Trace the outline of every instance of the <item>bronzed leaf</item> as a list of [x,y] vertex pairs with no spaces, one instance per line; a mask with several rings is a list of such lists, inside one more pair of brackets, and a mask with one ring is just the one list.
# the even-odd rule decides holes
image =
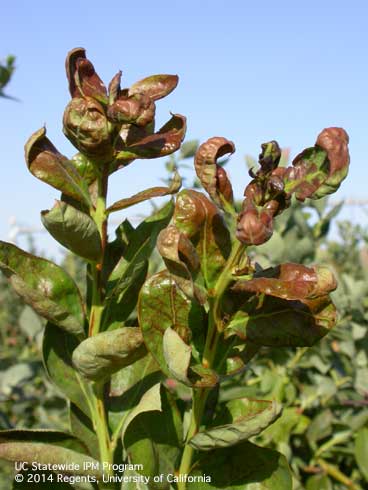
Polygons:
[[201,271],[205,284],[208,289],[214,287],[218,277],[222,270],[230,253],[231,247],[230,235],[225,223],[216,206],[201,193],[193,190],[184,190],[178,194],[173,218],[173,222],[178,229],[191,240],[197,251],[200,261]]
[[74,282],[65,271],[55,264],[45,259],[34,256],[9,243],[0,241],[0,268],[7,277],[10,283],[19,296],[39,314],[69,332],[78,335],[84,335],[84,315],[82,302],[80,294]]
[[142,93],[147,95],[153,100],[158,100],[166,96],[172,92],[176,87],[179,80],[177,75],[171,75],[162,74],[158,75],[153,75],[143,79],[135,83],[130,87],[129,91],[129,95],[138,94]]
[[100,261],[102,249],[100,235],[97,227],[93,219],[85,213],[62,201],[56,201],[54,207],[49,211],[42,211],[41,216],[42,223],[52,236],[61,244],[74,253],[90,261]]
[[144,282],[146,277],[148,265],[148,258],[154,249],[159,232],[166,227],[172,215],[174,203],[170,202],[162,208],[147,218],[135,229],[130,229],[128,234],[125,238],[126,242],[122,256],[113,269],[108,278],[106,289],[106,305],[103,317],[103,330],[116,328],[122,324],[128,317],[135,307],[140,289]]
[[213,371],[198,367],[201,361],[198,353],[203,352],[205,331],[205,323],[204,310],[198,303],[187,298],[178,287],[168,272],[164,271],[151,276],[145,283],[141,291],[138,306],[138,318],[146,346],[158,363],[163,372],[170,378],[171,373],[165,358],[163,343],[163,339],[166,329],[171,328],[180,336],[184,343],[192,348],[192,364],[188,370],[188,378],[191,384],[198,386],[214,386],[218,380]]
[[218,159],[228,153],[232,154],[235,150],[234,144],[230,141],[221,137],[213,137],[208,140],[199,147],[195,156],[195,168],[197,175],[205,189],[211,197],[220,207],[224,207],[224,201],[231,204],[233,201],[233,193],[231,184],[224,169],[216,163]]
[[338,287],[336,281],[331,271],[327,267],[321,266],[307,267],[299,264],[287,263],[276,267],[263,270],[255,274],[251,280],[245,281],[237,281],[231,290],[238,292],[261,293],[285,299],[292,300],[313,299],[325,295]]
[[237,335],[242,339],[261,346],[295,347],[310,346],[314,344],[329,332],[336,322],[336,309],[328,296],[323,296],[313,300],[295,301],[290,301],[266,295],[260,298],[251,297],[233,317],[225,331],[225,336]]
[[127,208],[138,203],[151,199],[155,197],[161,197],[177,193],[181,187],[182,181],[180,175],[176,172],[171,182],[169,187],[155,187],[147,189],[136,194],[128,198],[121,199],[113,204],[112,206],[108,207],[107,212],[109,213]]
[[25,146],[25,157],[28,168],[34,176],[69,196],[90,206],[91,202],[88,190],[87,184],[79,173],[74,164],[58,152],[51,142],[46,136],[46,128],[41,128],[30,137]]
[[156,133],[145,137],[137,142],[122,149],[117,156],[117,160],[121,159],[124,160],[133,158],[139,158],[143,159],[156,158],[168,155],[178,150],[185,136],[186,128],[186,117],[176,114]]

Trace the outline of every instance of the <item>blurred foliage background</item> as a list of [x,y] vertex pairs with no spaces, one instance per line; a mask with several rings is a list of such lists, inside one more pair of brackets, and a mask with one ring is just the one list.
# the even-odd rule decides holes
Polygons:
[[[242,396],[277,400],[285,405],[282,417],[255,439],[282,452],[288,459],[295,475],[294,490],[363,490],[368,488],[368,224],[360,225],[338,220],[343,203],[332,205],[324,198],[318,201],[294,204],[276,220],[276,230],[271,240],[251,253],[252,259],[264,268],[282,262],[299,262],[307,265],[317,263],[329,265],[338,277],[338,288],[333,294],[340,318],[338,325],[330,334],[314,347],[294,350],[264,348],[251,363],[247,373],[222,384],[219,394],[222,400],[228,400]],[[0,275],[0,429],[17,428],[49,428],[66,430],[68,426],[66,403],[62,396],[50,383],[43,368],[41,346],[44,322],[12,292],[4,278]],[[185,143],[179,155],[170,157],[165,166],[170,174],[176,166],[186,177],[185,186],[197,187],[189,159],[195,152],[198,142],[190,141]],[[85,273],[79,258],[67,253],[62,264],[82,289]],[[4,64],[0,64],[0,96],[7,96],[4,90],[14,70],[14,57],[9,56]],[[6,488],[12,478],[13,468],[0,460],[0,488]],[[153,254],[150,269],[151,274],[161,266],[158,254]],[[31,237],[27,249],[36,254],[42,253]],[[247,157],[248,166],[254,166],[256,161]],[[329,233],[332,224],[335,230],[332,238]]]

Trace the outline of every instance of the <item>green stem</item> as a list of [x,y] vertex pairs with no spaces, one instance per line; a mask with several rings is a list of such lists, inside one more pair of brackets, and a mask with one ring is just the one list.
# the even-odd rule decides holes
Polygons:
[[[223,295],[232,280],[232,273],[245,249],[244,245],[237,241],[233,245],[232,251],[223,270],[218,279],[214,289],[212,297],[209,301],[209,318],[207,336],[202,361],[203,366],[207,368],[212,368],[216,355],[218,342],[223,328],[221,310],[220,306]],[[191,418],[186,440],[186,444],[183,453],[179,470],[179,474],[186,475],[190,473],[191,469],[194,452],[194,448],[188,443],[193,436],[199,431],[207,399],[210,392],[210,388],[192,389],[193,397],[193,402]],[[186,490],[186,482],[178,482],[178,490]]]
[[[102,271],[105,251],[107,243],[107,226],[108,216],[106,212],[106,202],[108,174],[106,169],[98,178],[98,194],[96,204],[96,208],[92,210],[91,215],[95,222],[100,234],[102,252],[99,262],[92,264],[92,300],[89,323],[89,336],[97,335],[100,332],[102,317],[104,309],[104,294],[102,280]],[[113,456],[104,399],[104,383],[95,383],[93,392],[92,415],[94,428],[96,432],[99,445],[100,459],[102,462],[113,463]],[[107,470],[108,474],[113,475],[113,470]]]

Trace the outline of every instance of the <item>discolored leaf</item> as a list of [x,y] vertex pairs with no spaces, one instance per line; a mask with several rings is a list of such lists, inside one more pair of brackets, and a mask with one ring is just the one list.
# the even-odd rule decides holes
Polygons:
[[74,282],[63,269],[50,261],[32,255],[9,243],[0,241],[0,268],[7,278],[17,294],[39,314],[72,334],[79,335],[84,335],[84,315],[82,302],[80,294]]
[[85,213],[62,201],[55,201],[54,207],[49,211],[41,211],[41,219],[44,226],[57,241],[74,253],[90,261],[99,261],[101,256],[102,251],[100,235],[97,227],[93,219]]
[[299,301],[290,301],[266,295],[261,298],[251,297],[233,317],[225,331],[227,337],[234,334],[245,340],[261,346],[295,347],[310,346],[314,344],[329,332],[336,322],[336,309],[328,296],[322,296],[316,299]]
[[164,260],[167,268],[172,275],[176,283],[183,292],[190,298],[197,298],[202,305],[205,300],[198,289],[194,285],[192,276],[198,271],[200,265],[197,253],[191,241],[173,225],[170,225],[159,233],[157,243],[157,247],[160,254]]
[[348,149],[349,137],[344,129],[335,127],[331,127],[323,130],[319,135],[316,142],[316,146],[321,147],[327,154],[329,165],[329,170],[327,179],[324,181],[322,185],[313,196],[313,199],[317,199],[333,193],[339,188],[341,183],[346,177],[348,173],[350,158]]
[[243,442],[234,448],[220,449],[216,449],[201,456],[199,460],[193,467],[191,474],[193,476],[207,475],[211,481],[200,482],[196,481],[187,483],[187,490],[292,490],[292,476],[285,457],[281,454],[275,451],[257,446],[248,442]]
[[293,166],[287,168],[285,179],[285,188],[287,192],[294,193],[298,200],[303,201],[307,198],[313,198],[314,194],[327,178],[328,174],[328,163],[326,151],[319,147],[312,147],[306,149],[295,158],[292,163]]
[[224,169],[216,163],[218,159],[228,153],[232,154],[235,150],[234,144],[230,141],[221,137],[213,137],[208,140],[199,147],[195,156],[195,168],[197,175],[203,186],[214,201],[223,208],[224,202],[233,203],[233,193],[231,184]]
[[299,264],[287,263],[279,266],[263,270],[255,274],[251,280],[245,281],[237,281],[231,290],[238,292],[261,293],[289,300],[312,299],[325,295],[335,289],[337,286],[336,280],[332,273],[327,267],[321,266],[307,267]]
[[122,149],[116,156],[117,160],[122,159],[140,158],[145,159],[162,157],[170,154],[178,150],[185,136],[186,128],[186,121],[185,117],[175,113],[170,120],[156,133],[147,136],[141,139],[137,142]]
[[161,209],[154,213],[143,221],[135,230],[131,229],[128,236],[126,237],[127,243],[125,250],[110,274],[108,278],[106,289],[106,306],[104,312],[102,329],[113,329],[121,325],[128,317],[135,307],[140,289],[144,282],[146,277],[148,265],[148,258],[154,249],[159,232],[166,227],[170,220],[173,210],[173,203],[169,202]]
[[195,247],[200,260],[201,272],[207,289],[214,287],[219,275],[223,269],[231,249],[231,244],[230,235],[225,223],[216,206],[201,193],[193,190],[183,190],[177,196],[173,221],[178,230],[188,237],[192,242]]
[[123,327],[118,329],[106,332],[102,332],[88,338],[79,344],[73,353],[72,360],[74,365],[81,374],[86,378],[93,381],[103,381],[108,379],[115,372],[136,361],[144,356],[146,351],[140,329],[135,327]]
[[89,186],[97,179],[97,173],[95,164],[89,159],[84,155],[80,153],[75,154],[70,161],[71,163],[76,169],[78,173],[82,178],[85,183]]
[[[171,327],[188,346],[192,347],[193,364],[201,362],[197,352],[202,352],[204,345],[205,325],[204,310],[198,303],[190,300],[183,294],[167,271],[163,271],[152,276],[145,283],[141,291],[138,306],[138,318],[146,346],[158,363],[163,372],[170,378],[171,374],[165,358],[163,344],[163,338],[166,330]],[[204,369],[199,371],[194,364],[188,371],[188,378],[191,383],[197,386],[214,386],[218,380],[213,372]]]
[[46,326],[43,341],[43,358],[46,371],[52,381],[60,391],[88,417],[90,417],[90,411],[87,398],[90,388],[76,371],[72,363],[72,354],[78,343],[75,337],[49,323]]
[[113,139],[109,122],[106,116],[104,106],[99,102],[89,96],[84,98],[73,98],[65,109],[63,117],[63,131],[65,135],[70,141],[79,151],[101,164],[110,163],[113,159]]
[[153,101],[158,100],[166,96],[172,92],[176,88],[179,79],[177,75],[159,74],[161,75],[153,75],[145,78],[135,83],[130,87],[129,91],[129,95],[138,94],[142,93],[148,95]]
[[[98,477],[102,475],[98,467],[98,462],[86,454],[86,448],[80,441],[69,434],[55,431],[43,430],[10,430],[8,431],[0,431],[0,458],[10,461],[22,461],[30,465],[34,462],[49,465],[58,465],[58,473],[65,474],[87,475],[88,474]],[[86,469],[84,463],[89,463],[95,465]],[[74,462],[72,470],[66,468]]]
[[67,158],[60,154],[51,142],[46,136],[46,128],[41,128],[30,137],[25,146],[25,157],[28,168],[33,175],[42,181],[61,191],[67,195],[79,201],[83,202],[89,207],[91,202],[86,183],[73,164]]
[[68,52],[65,65],[67,77],[69,82],[69,90],[72,98],[84,96],[91,96],[104,101],[107,99],[106,94],[106,89],[103,83],[96,73],[92,64],[86,57],[86,52],[84,48],[75,48]]
[[112,206],[108,207],[107,212],[109,213],[127,208],[138,203],[151,199],[155,197],[161,197],[177,193],[182,185],[182,181],[180,176],[176,171],[169,187],[155,187],[147,189],[136,194],[128,198],[122,199],[114,203]]
[[253,400],[244,398],[230,401],[225,406],[222,412],[214,422],[214,426],[203,431],[199,431],[189,442],[191,446],[198,450],[207,451],[217,448],[224,448],[236,445],[258,434],[274,422],[280,415],[282,406],[274,401]]

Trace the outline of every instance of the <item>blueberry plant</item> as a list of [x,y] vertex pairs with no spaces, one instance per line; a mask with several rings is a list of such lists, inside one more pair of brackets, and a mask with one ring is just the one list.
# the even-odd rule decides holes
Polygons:
[[[274,219],[290,206],[291,200],[318,199],[334,192],[348,173],[348,136],[342,128],[323,129],[314,146],[302,151],[288,168],[279,166],[281,151],[275,140],[262,145],[258,170],[250,170],[251,182],[246,186],[241,211],[236,211],[231,183],[219,159],[235,151],[234,143],[222,137],[214,137],[199,146],[194,156],[194,167],[199,180],[207,194],[191,189],[180,190],[182,180],[176,170],[168,186],[149,188],[111,204],[106,201],[110,176],[138,159],[151,159],[169,155],[179,149],[185,136],[186,118],[175,113],[161,129],[155,130],[155,102],[173,91],[179,79],[172,75],[153,75],[121,90],[121,71],[116,74],[106,89],[81,47],[67,54],[66,68],[71,98],[63,117],[64,133],[79,152],[70,160],[58,152],[46,135],[45,127],[35,132],[26,143],[25,154],[28,169],[36,177],[62,193],[51,210],[42,211],[41,218],[46,229],[61,244],[86,262],[85,294],[60,266],[1,241],[0,245],[0,268],[21,298],[47,321],[43,339],[44,366],[51,380],[69,400],[70,431],[64,432],[48,430],[6,430],[0,432],[0,457],[17,463],[24,481],[15,481],[14,488],[31,488],[32,483],[48,488],[208,490],[213,489],[254,489],[291,490],[293,477],[283,454],[254,444],[254,438],[279,418],[283,408],[276,401],[245,398],[222,400],[221,384],[246,371],[251,359],[264,347],[311,347],[336,324],[336,309],[328,294],[336,288],[335,277],[326,267],[287,263],[264,269],[251,260],[248,251],[267,242],[272,237]],[[109,215],[151,198],[171,195],[175,197],[135,227],[127,219],[117,228],[114,239],[107,237]],[[148,274],[149,258],[156,246],[163,260],[163,271]]]

